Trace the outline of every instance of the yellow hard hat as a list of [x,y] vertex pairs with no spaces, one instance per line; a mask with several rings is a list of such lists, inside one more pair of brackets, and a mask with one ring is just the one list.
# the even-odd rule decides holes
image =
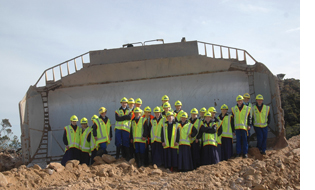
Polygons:
[[142,100],[139,98],[138,97],[135,101],[136,104],[142,104]]
[[153,112],[161,112],[160,106],[159,108],[158,106],[154,108]]
[[264,100],[263,96],[260,94],[259,94],[256,96],[256,100]]
[[78,117],[76,115],[72,115],[70,119],[70,121],[78,121]]
[[135,103],[134,99],[133,98],[129,98],[128,100],[128,104]]
[[204,107],[200,109],[200,112],[206,112],[207,111],[205,107]]
[[181,115],[181,117],[188,118],[188,114],[185,112],[184,111]]
[[236,97],[236,101],[244,100],[244,99],[242,95],[239,95]]
[[88,119],[84,117],[80,120],[81,125],[82,124],[88,124]]
[[146,107],[145,107],[144,111],[147,112],[151,112],[151,108],[148,106]]
[[213,112],[216,113],[216,109],[214,107],[210,107],[208,110],[209,112]]
[[93,115],[91,118],[92,122],[95,118],[96,119],[99,117],[97,115]]
[[243,96],[243,98],[250,98],[250,94],[249,93],[245,93]]
[[138,107],[137,107],[134,109],[134,113],[141,113],[143,111]]
[[163,108],[170,108],[171,107],[169,102],[165,102],[163,105]]
[[161,100],[169,100],[169,97],[166,95],[164,95]]
[[182,106],[182,102],[178,100],[175,102],[175,106]]
[[221,111],[223,109],[228,109],[228,106],[225,104],[224,103],[221,107]]
[[170,116],[174,116],[174,115],[172,111],[168,111],[166,114],[166,117]]
[[198,114],[198,110],[195,108],[193,108],[190,113],[193,114]]
[[208,110],[204,115],[204,117],[208,117],[207,116],[211,117],[212,115]]
[[120,102],[120,103],[124,102],[128,103],[128,99],[125,97],[123,97]]
[[102,108],[99,108],[99,114],[106,112],[108,110],[104,107],[100,107]]

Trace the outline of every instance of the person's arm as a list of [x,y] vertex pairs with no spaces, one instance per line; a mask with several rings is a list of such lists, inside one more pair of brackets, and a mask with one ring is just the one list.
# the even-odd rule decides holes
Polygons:
[[161,129],[161,141],[163,148],[165,145],[164,132],[164,126],[162,126]]
[[267,125],[271,124],[270,123],[270,107],[269,110],[267,118]]
[[133,143],[133,131],[132,133],[133,127],[131,123],[130,132],[130,142]]
[[87,137],[87,142],[90,142],[91,140],[91,132],[90,132]]
[[149,126],[147,121],[149,120],[146,120],[143,126],[144,130],[143,131],[142,137],[143,137],[147,138],[149,135]]
[[203,132],[204,132],[206,127],[203,125],[201,125],[199,132],[196,138],[199,139],[202,137]]
[[235,133],[235,126],[234,119],[234,115],[233,113],[230,119],[231,124],[232,132]]
[[192,128],[190,136],[191,137],[193,138],[194,137],[197,135],[198,131],[193,125]]
[[64,130],[63,139],[64,144],[67,146],[68,146],[67,134],[66,130]]
[[132,114],[132,113],[131,111],[128,115],[120,116],[119,115],[116,110],[115,113],[115,117],[116,121],[120,121],[131,120]]
[[176,141],[174,142],[179,143],[180,137],[180,132],[179,128],[175,129],[177,130],[176,134],[177,133],[176,137]]
[[97,137],[97,125],[94,123],[92,126],[93,132],[93,136],[96,137]]

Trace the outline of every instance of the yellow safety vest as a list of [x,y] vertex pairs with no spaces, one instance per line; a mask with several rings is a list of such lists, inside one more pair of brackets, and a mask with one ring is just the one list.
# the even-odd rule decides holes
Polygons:
[[165,146],[162,148],[166,149],[164,148],[171,148],[178,149],[179,147],[177,144],[175,147],[175,144],[176,138],[178,134],[177,133],[178,123],[174,124],[173,123],[172,135],[171,142],[169,142],[168,137],[167,123],[166,125],[165,122],[163,126],[164,130],[163,130],[164,132],[163,136],[164,134]]
[[184,111],[185,110],[180,110],[178,113],[174,112],[175,114],[175,118],[176,116],[177,121],[180,121],[181,115]]
[[144,140],[142,140],[142,137],[144,130],[143,126],[146,120],[146,118],[142,117],[140,117],[137,124],[135,120],[134,120],[131,122],[133,138],[133,143],[139,142],[140,143],[146,143],[146,139]]
[[[63,128],[66,130],[67,139],[69,148],[75,148],[80,149],[80,136],[82,132],[82,127],[81,129],[78,125],[76,130],[75,132],[71,125],[69,125]],[[67,151],[66,147],[65,150],[66,151]]]
[[85,152],[90,154],[91,156],[91,143],[93,138],[91,135],[91,139],[89,143],[87,140],[87,138],[90,133],[92,136],[91,131],[92,133],[92,129],[91,127],[87,127],[83,132],[83,130],[82,128],[83,133],[81,134],[80,139],[80,148],[82,152]]
[[[193,125],[197,130],[198,131],[196,136],[192,138],[191,137],[191,142],[192,144],[195,140],[199,132],[200,128],[203,124],[203,121],[200,119],[196,119],[194,123],[193,124]],[[189,122],[191,122],[190,119]]]
[[[120,130],[124,130],[130,133],[130,124],[131,124],[130,120],[125,120],[123,121],[116,121],[115,126],[115,131],[116,129]],[[128,115],[130,112],[130,110],[126,108],[125,113],[124,112],[122,109],[116,110],[116,112],[120,117],[123,116]]]
[[247,121],[248,117],[250,113],[251,108],[249,106],[243,105],[243,107],[241,111],[239,109],[237,105],[231,108],[231,109],[234,115],[234,122],[236,131],[238,129],[246,130],[247,131],[248,122]]
[[254,124],[252,124],[256,127],[260,127],[263,128],[267,126],[268,125],[267,123],[268,117],[267,119],[270,109],[270,107],[265,105],[263,105],[261,112],[258,110],[257,106],[254,107],[254,115],[253,113],[254,119]]
[[98,138],[95,143],[96,143],[95,145],[97,148],[98,149],[99,144],[104,143],[110,144],[110,137],[109,139],[110,131],[110,119],[107,120],[107,123],[103,123],[105,122],[100,118],[96,118],[98,119],[94,119],[94,121],[97,126],[97,138]]
[[180,136],[179,145],[186,145],[190,146],[191,140],[189,137],[190,133],[191,135],[192,127],[193,127],[192,123],[188,123],[190,122],[187,123],[183,126],[179,126],[180,132]]
[[150,134],[151,132],[151,143],[157,142],[161,142],[161,130],[165,121],[165,118],[162,117],[159,121],[158,123],[156,119],[152,119],[151,122],[151,126],[152,126],[151,130]]
[[[203,146],[209,145],[216,146],[217,146],[217,133],[212,134],[210,133],[203,133],[203,139],[202,137],[203,142]],[[214,125],[215,124],[216,126],[216,122],[214,123],[215,122],[211,122],[209,125],[211,126],[207,126],[207,124],[205,124],[205,127],[209,127]]]
[[[221,136],[224,137],[229,138],[233,138],[233,136],[231,124],[231,118],[232,116],[230,115],[226,115],[228,116],[224,116],[223,120],[220,120],[220,124],[222,128],[222,132]],[[219,120],[219,117],[218,118]]]

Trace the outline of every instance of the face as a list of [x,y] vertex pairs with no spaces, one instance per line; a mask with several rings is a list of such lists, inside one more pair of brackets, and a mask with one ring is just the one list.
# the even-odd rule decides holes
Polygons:
[[191,114],[191,118],[193,119],[197,118],[197,114]]
[[149,112],[145,112],[145,116],[148,117],[152,114]]
[[238,100],[240,101],[237,101],[238,106],[241,106],[243,104],[243,100]]
[[257,100],[255,101],[259,104],[257,105],[261,105],[263,102],[263,100]]
[[210,112],[211,114],[211,118],[214,118],[216,114],[215,112]]
[[186,122],[186,118],[185,117],[181,117],[181,121],[182,123]]
[[249,102],[250,99],[248,98],[244,98],[245,103]]
[[87,124],[83,123],[81,123],[81,126],[84,130],[87,126]]
[[175,106],[176,110],[180,110],[182,106]]
[[136,118],[138,118],[140,115],[140,113],[138,112],[136,112],[134,113]]
[[142,104],[137,104],[136,102],[135,106],[140,108]]
[[163,108],[163,109],[165,112],[166,113],[171,109],[169,108]]
[[211,118],[210,116],[206,116],[205,119],[207,122],[210,122]]
[[228,110],[226,109],[221,109],[222,115],[225,115],[226,114]]
[[159,118],[161,113],[159,112],[154,112],[155,117],[158,118]]
[[100,114],[104,119],[105,117],[107,112],[104,112]]
[[73,126],[77,125],[77,121],[71,121],[71,123]]
[[200,112],[200,117],[203,117],[205,113],[206,112]]
[[168,116],[167,119],[169,123],[170,121],[170,124],[173,120],[173,116]]
[[127,107],[127,102],[122,102],[121,105],[124,109],[125,108]]
[[168,100],[162,100],[162,104],[165,104],[163,103],[168,102]]
[[127,105],[130,107],[128,108],[133,109],[134,107],[134,103],[131,103]]

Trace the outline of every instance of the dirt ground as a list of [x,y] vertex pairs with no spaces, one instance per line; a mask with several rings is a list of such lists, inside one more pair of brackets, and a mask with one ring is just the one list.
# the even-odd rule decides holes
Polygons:
[[52,163],[42,170],[38,165],[28,168],[24,165],[12,169],[8,171],[0,172],[0,185],[1,189],[82,189],[236,189],[283,189],[287,190],[294,189],[300,189],[300,136],[295,136],[288,140],[289,146],[280,150],[270,150],[266,151],[267,155],[262,156],[256,148],[250,148],[249,152],[250,158],[234,158],[227,161],[223,161],[215,165],[202,166],[193,171],[187,172],[171,172],[167,169],[159,168],[153,166],[137,168],[134,163],[130,164],[122,159],[120,159],[111,164],[106,164],[100,159],[100,165],[88,166],[84,164],[79,166],[78,161],[69,161],[65,168],[58,163]]

